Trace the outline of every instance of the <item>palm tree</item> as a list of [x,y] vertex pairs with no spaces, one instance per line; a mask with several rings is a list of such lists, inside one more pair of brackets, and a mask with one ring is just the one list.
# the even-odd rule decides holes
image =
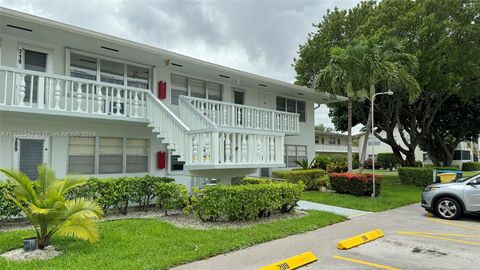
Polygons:
[[[368,98],[372,97],[376,92],[377,86],[382,86],[387,89],[395,91],[402,91],[404,95],[408,96],[409,100],[413,101],[419,96],[421,89],[414,76],[418,70],[418,59],[413,55],[402,52],[403,48],[398,42],[391,40],[380,42],[375,38],[360,41],[358,46],[363,52],[363,56],[357,70],[359,76],[364,77],[363,86],[369,89],[368,94]],[[371,107],[367,119],[366,132],[360,158],[360,173],[363,169],[365,160],[368,141],[369,136],[372,131],[371,128]]]
[[38,166],[38,173],[39,177],[38,181],[34,182],[26,175],[19,171],[14,170],[0,169],[13,183],[15,187],[13,195],[5,194],[16,206],[20,208],[30,221],[34,227],[37,235],[38,248],[42,249],[48,245],[51,238],[54,234],[85,240],[92,242],[99,240],[98,226],[95,221],[101,217],[103,213],[101,208],[96,202],[82,198],[78,198],[71,200],[65,198],[67,194],[72,188],[85,184],[86,180],[79,178],[67,177],[63,180],[57,180],[54,171],[45,165]]
[[[351,133],[352,123],[352,105],[353,101],[362,101],[368,99],[376,93],[376,87],[381,84],[386,87],[395,91],[405,91],[411,101],[417,98],[421,90],[419,85],[413,75],[417,72],[418,66],[418,62],[415,56],[402,52],[402,47],[396,42],[390,39],[380,44],[375,36],[374,38],[368,39],[362,39],[344,48],[333,48],[331,52],[331,58],[329,64],[318,73],[315,80],[315,89],[325,89],[333,95],[342,95],[347,96],[348,124],[348,171],[352,171],[352,153],[351,149],[352,145]],[[371,125],[371,108],[368,115],[366,129],[366,133],[360,158],[360,170],[362,170],[365,159],[367,146]]]
[[352,166],[353,162],[352,157],[352,104],[354,100],[363,100],[366,95],[366,91],[360,87],[362,86],[361,82],[362,78],[359,76],[358,69],[362,63],[363,51],[361,46],[357,45],[353,46],[349,46],[344,49],[336,47],[331,50],[331,58],[329,64],[318,73],[315,84],[317,89],[325,89],[333,95],[342,95],[347,96],[347,107],[348,113],[347,122],[348,137],[347,154],[348,172],[352,172]]

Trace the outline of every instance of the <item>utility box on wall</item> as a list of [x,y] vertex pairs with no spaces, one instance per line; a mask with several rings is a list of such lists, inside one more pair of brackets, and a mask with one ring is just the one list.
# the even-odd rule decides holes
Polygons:
[[162,100],[165,99],[166,99],[167,91],[167,85],[165,81],[159,81],[158,84],[158,98]]
[[157,169],[165,169],[166,165],[166,152],[160,151],[158,152],[157,153]]

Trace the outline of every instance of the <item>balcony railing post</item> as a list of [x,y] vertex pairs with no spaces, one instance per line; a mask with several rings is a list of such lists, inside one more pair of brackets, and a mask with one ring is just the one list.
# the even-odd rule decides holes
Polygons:
[[24,102],[26,86],[25,78],[25,74],[20,74],[20,79],[18,91],[18,105],[20,106],[24,106]]

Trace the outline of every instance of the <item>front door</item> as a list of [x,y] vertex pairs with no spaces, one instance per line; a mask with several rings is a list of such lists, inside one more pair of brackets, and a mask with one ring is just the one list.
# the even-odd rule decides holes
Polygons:
[[38,165],[42,164],[47,163],[48,159],[49,147],[49,142],[48,138],[33,137],[31,138],[14,138],[14,165],[16,169],[26,174],[30,179],[34,180],[38,180],[38,173],[37,171]]
[[[41,49],[37,49],[25,48],[22,47],[19,52],[19,61],[20,67],[26,70],[45,73],[48,72],[48,52]],[[29,75],[25,75],[25,90],[24,103],[29,105],[36,104],[39,108],[43,107],[45,100],[45,81],[44,77],[35,76]]]

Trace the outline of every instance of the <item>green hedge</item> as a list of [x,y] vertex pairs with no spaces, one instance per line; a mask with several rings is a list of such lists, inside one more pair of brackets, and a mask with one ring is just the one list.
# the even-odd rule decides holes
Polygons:
[[480,162],[464,162],[462,165],[462,170],[465,171],[480,171]]
[[396,167],[398,166],[399,162],[395,154],[391,153],[378,153],[377,158],[378,164],[385,169],[389,169],[391,171]]
[[398,173],[400,180],[402,184],[411,184],[424,187],[427,186],[433,182],[433,172],[434,168],[432,167],[402,167],[398,168]]
[[129,204],[132,202],[138,204],[140,209],[146,211],[151,204],[153,199],[158,196],[157,191],[155,188],[159,183],[172,183],[175,179],[163,177],[156,177],[147,175],[143,177],[131,177],[109,178],[100,179],[96,178],[90,178],[87,184],[81,186],[73,189],[68,195],[70,198],[81,197],[92,199],[97,201],[105,211],[111,208],[116,208],[121,212],[125,214],[127,213]]
[[299,170],[279,171],[275,171],[271,173],[274,178],[286,179],[285,180],[290,183],[296,183],[303,182],[306,190],[316,190],[318,191],[321,187],[326,185],[328,178],[325,177],[326,175],[325,171],[321,169],[308,169],[306,170]]
[[2,182],[0,179],[0,221],[9,220],[13,217],[18,216],[21,212],[21,210],[13,203],[7,198],[7,195],[13,195],[14,185],[9,183],[10,182]]
[[224,185],[208,186],[201,190],[196,189],[191,199],[191,204],[185,209],[194,213],[203,221],[216,221],[222,219],[233,221],[238,220],[253,220],[262,217],[266,217],[276,212],[285,213],[290,212],[301,198],[304,187],[302,184],[280,183],[275,184],[257,184],[229,186]]
[[[357,196],[370,196],[373,192],[373,174],[344,173],[331,173],[329,175],[330,183],[333,189],[338,193],[342,193],[351,194]],[[379,196],[381,189],[381,184],[383,177],[380,175],[375,175],[375,196]]]
[[444,166],[437,166],[430,164],[428,164],[423,167],[430,168],[431,168],[435,170],[460,170],[459,166],[458,165]]
[[241,185],[254,184],[264,184],[279,183],[287,181],[284,179],[269,178],[255,177],[254,177],[244,177],[240,182]]

